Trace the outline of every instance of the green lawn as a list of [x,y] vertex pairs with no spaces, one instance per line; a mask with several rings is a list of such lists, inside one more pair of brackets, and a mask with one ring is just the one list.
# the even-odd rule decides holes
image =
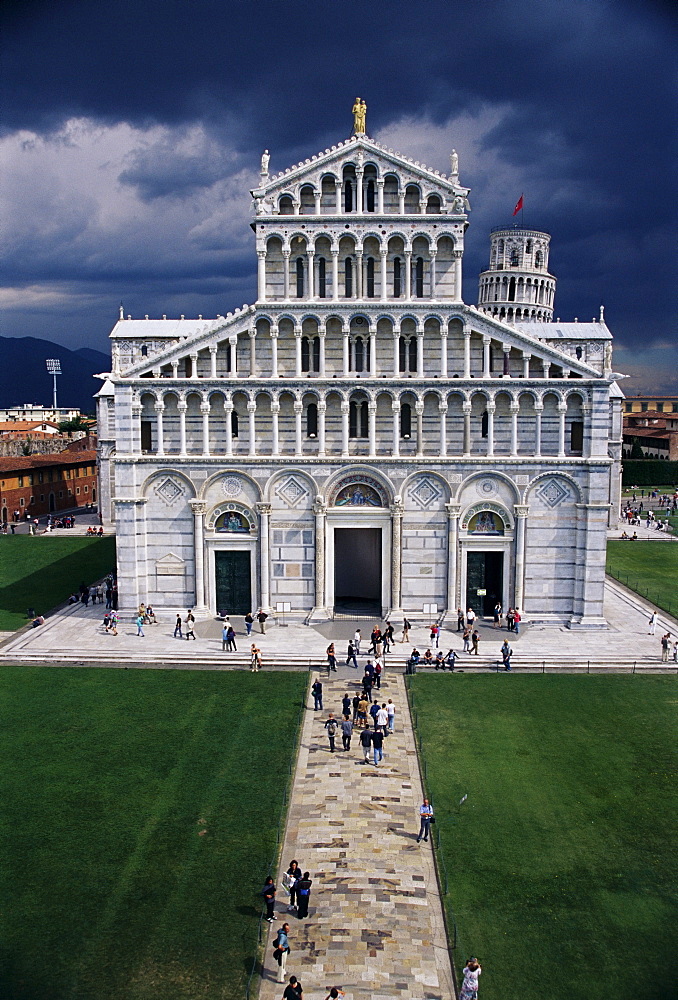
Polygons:
[[83,582],[89,584],[115,569],[115,538],[111,536],[96,539],[87,537],[11,535],[0,537],[0,631],[14,630],[26,623],[26,610],[30,606],[43,615],[68,598],[69,594]]
[[678,615],[678,544],[669,542],[613,540],[608,542],[606,570],[613,577],[673,615]]
[[24,668],[0,667],[0,997],[9,1000],[242,1000],[256,951],[261,887],[276,852],[276,835],[296,739],[298,717],[306,682],[304,674]]
[[639,1000],[675,999],[675,931],[678,915],[676,900],[676,853],[675,718],[678,690],[675,678],[619,676],[418,675],[412,681],[418,729],[422,737],[427,786],[432,794],[449,882],[448,913],[459,927],[458,967],[473,953],[483,964],[481,1000]]

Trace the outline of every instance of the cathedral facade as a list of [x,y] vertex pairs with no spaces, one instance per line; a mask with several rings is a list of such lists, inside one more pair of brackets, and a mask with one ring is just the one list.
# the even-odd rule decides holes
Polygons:
[[526,619],[590,626],[602,625],[606,534],[611,507],[618,505],[622,399],[611,370],[611,335],[604,322],[551,323],[555,279],[548,272],[548,234],[520,230],[493,240],[489,270],[481,275],[479,308],[463,304],[461,277],[470,192],[459,181],[456,153],[447,177],[359,134],[279,174],[270,175],[268,153],[262,157],[260,186],[252,192],[258,273],[257,303],[212,319],[120,319],[112,331],[112,370],[98,396],[102,514],[117,527],[119,589],[124,608],[145,601],[159,607],[240,614],[258,606],[316,620],[358,608],[382,615],[453,614],[460,605],[488,615],[496,602],[520,608]]

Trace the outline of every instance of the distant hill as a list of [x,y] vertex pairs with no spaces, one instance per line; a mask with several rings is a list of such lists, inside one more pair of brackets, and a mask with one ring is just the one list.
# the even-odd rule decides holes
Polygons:
[[62,373],[57,380],[58,403],[59,407],[77,407],[84,412],[93,412],[95,407],[93,396],[101,386],[101,381],[92,378],[93,374],[110,370],[110,356],[102,352],[88,348],[71,350],[49,341],[30,337],[22,338],[12,338],[0,337],[0,407],[14,406],[26,403],[51,405],[53,397],[53,378],[47,372],[45,362],[47,358],[58,358],[61,362]]

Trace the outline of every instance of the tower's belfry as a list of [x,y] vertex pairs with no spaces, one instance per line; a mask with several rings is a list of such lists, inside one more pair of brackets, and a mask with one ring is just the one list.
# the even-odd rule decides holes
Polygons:
[[548,270],[550,235],[544,232],[520,227],[499,228],[492,230],[489,268],[480,274],[478,306],[480,310],[503,321],[552,321],[556,279]]

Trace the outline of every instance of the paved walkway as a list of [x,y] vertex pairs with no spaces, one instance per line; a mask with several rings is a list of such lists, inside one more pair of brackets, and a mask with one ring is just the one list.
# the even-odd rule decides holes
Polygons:
[[341,750],[341,736],[336,737],[337,751],[331,755],[324,725],[329,709],[340,715],[343,693],[353,695],[359,686],[355,677],[324,682],[324,712],[306,711],[281,861],[281,874],[294,857],[313,880],[309,916],[306,921],[286,912],[285,892],[279,884],[276,920],[269,930],[260,1000],[280,1000],[284,987],[276,983],[277,965],[272,957],[274,936],[284,919],[290,923],[290,954],[285,975],[295,974],[303,985],[305,1000],[323,999],[334,985],[345,990],[346,1000],[399,998],[452,1000],[455,995],[431,843],[417,844],[418,810],[423,797],[403,677],[386,673],[379,696],[382,702],[392,699],[396,707],[395,733],[385,740],[385,758],[379,765],[365,764],[357,730],[349,752]]

